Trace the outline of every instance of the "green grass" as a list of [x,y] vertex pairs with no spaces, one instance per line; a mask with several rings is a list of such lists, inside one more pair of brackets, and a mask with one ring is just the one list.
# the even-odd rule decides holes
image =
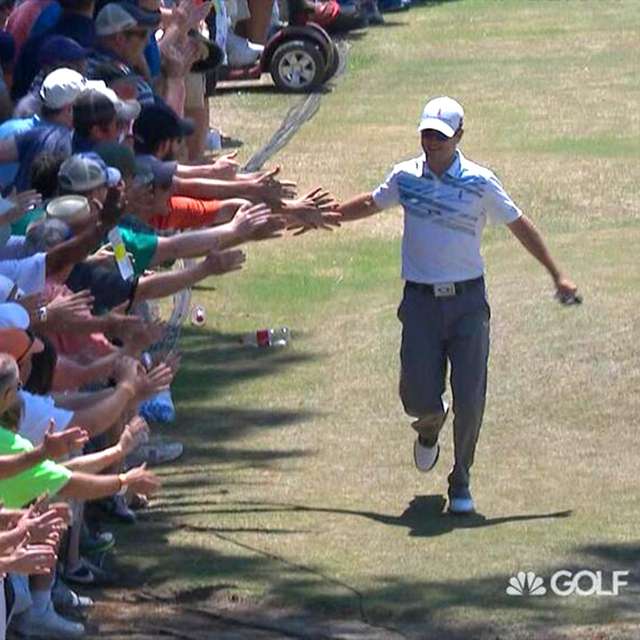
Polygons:
[[[207,328],[185,330],[183,368],[175,388],[180,421],[162,433],[184,440],[187,452],[179,465],[161,470],[166,488],[123,552],[122,562],[136,566],[135,581],[157,594],[199,594],[191,605],[212,606],[217,597],[235,594],[266,606],[285,606],[390,624],[420,638],[545,637],[555,628],[637,621],[638,584],[618,598],[508,598],[504,592],[509,575],[526,568],[546,577],[559,568],[638,569],[637,447],[638,384],[638,186],[638,14],[636,1],[460,0],[428,4],[391,18],[394,24],[351,42],[348,72],[323,100],[319,113],[275,160],[305,189],[320,182],[342,198],[373,188],[396,161],[418,154],[416,124],[426,97],[447,92],[461,99],[467,112],[463,150],[470,157],[495,169],[518,202],[544,231],[557,258],[579,284],[586,298],[582,308],[566,309],[554,303],[548,278],[502,229],[488,229],[485,246],[493,314],[489,401],[473,477],[480,517],[463,522],[439,514],[452,452],[450,424],[445,430],[441,463],[430,477],[417,474],[411,464],[412,433],[397,397],[400,212],[392,211],[334,232],[251,246],[246,270],[215,282],[216,290],[195,290],[194,301],[208,307]],[[212,102],[213,116],[230,133],[245,139],[244,158],[263,143],[296,98],[257,91],[225,94]],[[291,327],[294,338],[287,350],[257,351],[238,345],[241,332],[284,324]]]

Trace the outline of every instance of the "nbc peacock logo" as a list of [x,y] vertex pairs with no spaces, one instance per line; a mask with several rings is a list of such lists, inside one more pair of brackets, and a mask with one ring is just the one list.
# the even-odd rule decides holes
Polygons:
[[545,595],[547,591],[543,583],[543,579],[531,571],[527,572],[521,571],[509,579],[509,584],[506,589],[506,594],[514,596],[522,596],[524,595],[539,596]]

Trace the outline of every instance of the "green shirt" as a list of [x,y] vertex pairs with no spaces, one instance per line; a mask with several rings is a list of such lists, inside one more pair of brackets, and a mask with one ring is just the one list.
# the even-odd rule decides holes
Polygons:
[[[14,509],[23,507],[44,493],[51,495],[58,493],[68,482],[72,475],[72,471],[51,461],[46,460],[14,476],[4,479],[0,479],[0,500],[6,508]],[[20,453],[33,450],[33,446],[28,440],[10,431],[0,427],[0,455],[7,455]]]
[[25,236],[28,227],[31,223],[39,220],[45,217],[45,207],[37,207],[27,212],[18,220],[11,224],[11,231],[12,235]]
[[123,241],[127,250],[132,256],[135,275],[140,276],[150,265],[156,252],[158,243],[158,237],[156,233],[150,230],[132,228],[125,223],[118,225]]

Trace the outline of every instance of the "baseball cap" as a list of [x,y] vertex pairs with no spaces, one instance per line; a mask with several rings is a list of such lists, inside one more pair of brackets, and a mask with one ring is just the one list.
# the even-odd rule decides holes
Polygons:
[[160,21],[160,14],[155,12],[145,11],[134,4],[130,2],[120,2],[116,3],[112,2],[104,6],[98,13],[95,20],[96,36],[107,36],[133,29],[137,27],[153,29],[159,25]]
[[104,60],[92,66],[89,72],[89,79],[97,81],[102,81],[108,85],[113,82],[120,80],[126,80],[133,83],[137,83],[141,77],[127,65],[114,59],[115,60]]
[[46,209],[47,218],[64,221],[70,226],[75,226],[87,222],[91,215],[91,210],[89,202],[86,197],[79,195],[69,195],[56,198],[52,200],[47,204]]
[[86,88],[86,80],[79,72],[66,68],[60,68],[53,71],[45,77],[40,90],[40,97],[44,105],[52,109],[59,109],[75,102],[78,97]]
[[0,329],[8,329],[12,328],[19,329],[28,329],[30,322],[29,315],[25,308],[19,304],[14,302],[6,302],[0,304]]
[[58,184],[63,191],[84,193],[104,185],[115,186],[121,181],[121,174],[117,169],[107,166],[100,156],[94,153],[74,154],[62,164],[58,173]]
[[116,117],[116,108],[112,100],[102,92],[93,87],[82,92],[78,97],[74,104],[73,111],[74,128],[84,128],[89,129],[92,125],[108,123]]
[[134,140],[137,145],[150,149],[163,141],[176,138],[181,138],[191,135],[194,131],[194,126],[191,120],[181,118],[169,106],[159,103],[144,105],[138,118],[133,125]]
[[118,119],[126,121],[133,121],[140,115],[141,109],[140,103],[136,100],[121,100],[114,90],[106,86],[105,82],[98,80],[90,80],[87,84],[89,88],[97,91],[108,98],[112,103],[116,110],[116,115]]
[[133,176],[136,172],[136,162],[134,154],[132,150],[129,146],[115,142],[103,142],[95,147],[95,151],[109,167],[116,168],[123,177]]
[[450,138],[454,136],[463,123],[464,113],[462,106],[452,98],[443,96],[432,99],[425,106],[421,118],[418,131],[422,131],[428,129],[434,130],[439,132]]
[[177,163],[173,161],[163,161],[151,155],[143,155],[136,158],[136,176],[149,176],[154,184],[158,186],[162,189],[168,189],[171,185],[177,170]]
[[89,56],[89,50],[84,48],[74,40],[65,36],[55,35],[46,39],[40,48],[38,55],[38,63],[40,67],[46,67],[58,62],[71,62],[84,59]]

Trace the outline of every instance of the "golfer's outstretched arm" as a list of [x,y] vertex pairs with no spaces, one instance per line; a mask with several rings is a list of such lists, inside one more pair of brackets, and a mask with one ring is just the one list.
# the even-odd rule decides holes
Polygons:
[[541,234],[527,216],[523,215],[513,222],[508,224],[509,229],[529,253],[541,263],[546,269],[553,280],[559,294],[567,296],[575,294],[577,290],[576,285],[562,273],[552,257]]
[[383,210],[375,204],[372,193],[364,193],[342,203],[337,210],[342,216],[342,221],[346,222],[361,219],[372,215]]

